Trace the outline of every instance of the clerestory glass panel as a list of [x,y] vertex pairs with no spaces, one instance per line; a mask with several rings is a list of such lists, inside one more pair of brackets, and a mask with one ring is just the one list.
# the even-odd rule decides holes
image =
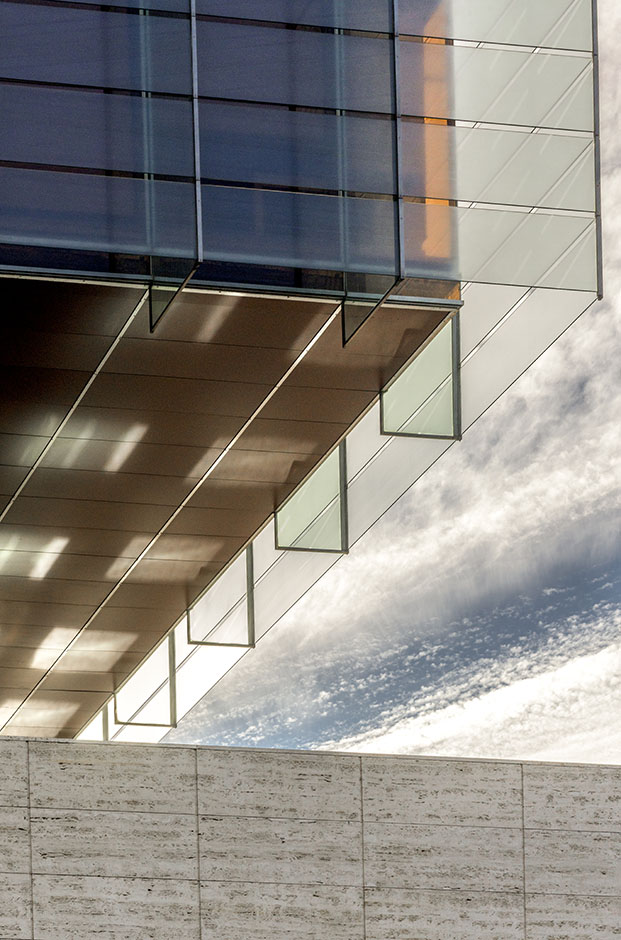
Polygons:
[[[161,692],[164,685],[168,683],[170,662],[170,640],[167,636],[153,651],[128,680],[115,694],[115,703],[114,719],[117,724],[139,721],[151,724],[168,725],[172,724],[170,696]],[[148,711],[139,718],[138,714],[149,703]]]
[[454,317],[440,329],[396,379],[381,394],[381,428],[383,433],[416,436],[453,438],[459,435],[458,416],[458,376],[457,319]]
[[392,29],[392,0],[310,0],[246,0],[242,3],[232,4],[230,0],[197,0],[197,13],[226,17],[234,16],[239,18],[297,24],[387,32]]
[[589,51],[592,47],[591,0],[490,0],[399,0],[399,30],[410,35],[568,49]]
[[249,604],[247,595],[248,577],[248,555],[244,551],[207,589],[204,594],[188,609],[188,640],[189,644],[251,645],[252,641]]
[[199,95],[244,101],[248,100],[323,108],[342,108],[375,112],[392,113],[394,109],[392,43],[386,38],[273,28],[201,20],[198,24],[199,74]]
[[332,452],[276,513],[276,544],[278,548],[292,548],[319,551],[344,551],[346,534],[343,530],[343,520],[345,493],[342,475],[342,445]]

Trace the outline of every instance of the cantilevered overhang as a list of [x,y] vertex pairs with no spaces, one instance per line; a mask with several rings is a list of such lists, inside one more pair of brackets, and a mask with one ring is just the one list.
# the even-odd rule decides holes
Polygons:
[[76,734],[175,623],[188,607],[370,406],[380,391],[451,312],[451,304],[378,306],[344,345],[341,301],[185,290],[151,333],[144,287],[6,278],[2,280],[7,319],[3,328],[0,479],[2,483],[0,537],[0,721],[3,734],[69,736]]

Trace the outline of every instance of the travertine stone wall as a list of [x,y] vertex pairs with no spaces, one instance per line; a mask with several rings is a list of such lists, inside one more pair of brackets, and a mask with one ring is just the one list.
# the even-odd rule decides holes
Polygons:
[[166,746],[81,743],[0,738],[0,939],[13,940],[368,940],[609,940],[621,937],[621,767],[563,765]]

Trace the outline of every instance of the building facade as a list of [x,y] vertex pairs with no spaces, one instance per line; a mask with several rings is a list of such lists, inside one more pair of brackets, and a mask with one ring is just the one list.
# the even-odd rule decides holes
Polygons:
[[177,938],[340,940],[581,940],[613,940],[621,933],[621,768],[569,765],[297,752],[4,739],[0,744],[3,773],[0,785],[0,936],[17,940]]
[[158,741],[283,615],[602,292],[599,214],[596,10],[590,0],[502,0],[351,0],[150,0],[111,4],[3,1],[0,5],[2,110],[0,272],[9,314],[5,320],[0,473],[1,734]]

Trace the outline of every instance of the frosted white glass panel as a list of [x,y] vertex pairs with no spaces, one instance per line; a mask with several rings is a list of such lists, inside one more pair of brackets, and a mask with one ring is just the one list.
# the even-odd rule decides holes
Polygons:
[[[115,740],[138,741],[144,741],[157,740],[162,733],[162,725],[166,726],[171,724],[170,713],[170,692],[168,680],[145,704],[138,712],[133,720],[134,724],[124,725],[115,735]],[[154,728],[144,727],[150,725],[155,726]]]
[[392,437],[375,458],[371,460],[348,486],[348,510],[350,546],[368,529],[452,443],[444,439],[422,438],[414,440],[403,437]]
[[[169,672],[169,642],[167,637],[147,658],[128,681],[115,693],[116,705],[116,718],[119,723],[142,720],[137,718],[136,714],[150,697],[168,680]],[[168,694],[158,697],[155,703],[149,710],[149,722],[161,724],[170,724],[171,720]]]
[[355,477],[359,471],[386,442],[386,438],[380,434],[380,406],[377,402],[349,433],[346,438],[347,458],[347,476],[348,482]]
[[275,514],[277,547],[325,551],[343,551],[343,534],[341,530],[341,463],[338,447],[309,477]]
[[480,416],[586,308],[596,298],[588,292],[538,289],[532,292],[515,310],[463,366],[461,371],[463,424],[465,429]]
[[[404,208],[407,273],[412,276],[428,276],[441,262],[449,267],[455,279],[510,285],[544,285],[556,288],[591,290],[596,288],[597,274],[595,244],[595,224],[591,216],[557,215],[550,212],[531,212],[469,207],[444,206],[435,204],[406,203]],[[590,241],[591,249],[581,249],[578,256],[581,263],[559,264],[568,252],[577,251],[577,241],[583,237]]]
[[462,290],[462,297],[464,304],[460,312],[460,339],[462,360],[479,344],[488,333],[526,293],[525,289],[521,287],[511,287],[504,285],[494,285],[471,283]]
[[103,718],[103,712],[99,711],[95,716],[76,737],[79,740],[104,741]]
[[595,182],[594,145],[590,138],[542,132],[534,133],[517,128],[511,130],[430,124],[403,121],[401,126],[403,146],[403,195],[520,206],[532,206],[595,211]]
[[248,644],[248,614],[246,594],[247,581],[246,554],[244,551],[208,588],[202,596],[189,610],[190,641],[216,643]]
[[454,324],[451,320],[421,351],[401,374],[382,394],[382,430],[386,433],[451,437],[455,435],[455,421],[453,395],[453,334]]
[[273,518],[254,539],[252,545],[254,578],[255,582],[259,580],[272,564],[277,561],[281,554],[281,551],[275,548],[275,524]]
[[266,633],[309,588],[332,567],[341,556],[337,553],[313,552],[297,552],[283,551],[278,561],[255,585],[254,591],[255,611],[255,628],[257,640]]
[[178,667],[176,676],[177,688],[177,715],[178,719],[182,718],[228,671],[247,651],[236,647],[194,647],[194,652]]
[[563,49],[590,50],[592,46],[591,0],[399,0],[399,31],[413,35],[534,46],[544,46]]
[[549,127],[593,131],[593,106],[592,63],[590,58],[579,55],[459,46],[403,41],[400,45],[401,108],[403,114],[465,121]]

